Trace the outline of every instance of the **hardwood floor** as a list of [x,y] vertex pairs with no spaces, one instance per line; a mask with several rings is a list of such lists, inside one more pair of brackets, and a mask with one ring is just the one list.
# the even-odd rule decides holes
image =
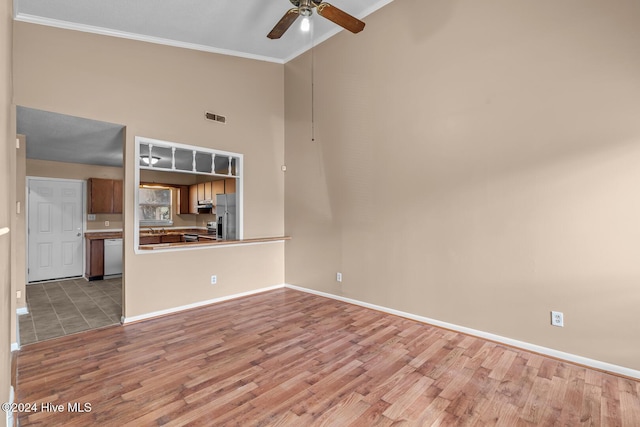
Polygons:
[[[640,383],[387,314],[290,289],[280,289],[131,325],[105,328],[25,346],[18,356],[18,403],[35,403],[38,412],[19,414],[20,426],[85,425],[125,426],[166,425],[309,426],[359,426],[499,425],[506,426],[636,426],[640,425]],[[90,412],[69,412],[68,403],[90,404]],[[47,404],[64,405],[64,412],[53,412]]]

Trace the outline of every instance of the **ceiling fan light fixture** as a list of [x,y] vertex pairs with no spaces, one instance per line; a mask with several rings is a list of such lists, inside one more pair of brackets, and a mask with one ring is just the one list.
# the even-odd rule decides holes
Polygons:
[[301,31],[306,32],[308,32],[310,29],[311,24],[309,16],[304,16],[301,23]]
[[152,157],[146,156],[141,156],[140,158],[144,164],[149,165],[149,164],[153,165],[157,164],[160,159],[159,157],[153,156]]

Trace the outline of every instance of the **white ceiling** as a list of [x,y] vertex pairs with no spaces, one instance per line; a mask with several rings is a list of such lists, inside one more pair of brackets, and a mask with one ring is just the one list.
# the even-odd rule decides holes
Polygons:
[[[338,33],[342,28],[314,13],[313,17],[313,44],[310,33],[300,31],[299,19],[279,40],[270,40],[266,36],[292,5],[289,0],[180,0],[174,1],[134,0],[14,0],[15,20],[157,43],[186,48],[281,63],[287,62],[317,44]],[[366,22],[365,17],[393,0],[329,0],[332,5]]]

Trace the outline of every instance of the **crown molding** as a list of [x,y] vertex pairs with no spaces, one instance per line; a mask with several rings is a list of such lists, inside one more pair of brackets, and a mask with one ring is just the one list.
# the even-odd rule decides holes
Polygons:
[[15,21],[64,29],[114,37],[174,47],[224,55],[275,63],[284,64],[284,60],[277,58],[218,48],[210,46],[173,40],[157,37],[138,34],[96,26],[82,24],[21,13],[17,13],[14,18]]

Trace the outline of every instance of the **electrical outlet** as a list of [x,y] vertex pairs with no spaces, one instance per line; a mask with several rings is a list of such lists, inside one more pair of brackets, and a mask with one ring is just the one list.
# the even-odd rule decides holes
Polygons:
[[336,281],[338,282],[342,282],[342,274],[341,272],[337,272],[336,275]]
[[104,225],[107,227],[111,226],[110,225],[110,221],[106,220],[108,221],[104,221]]
[[563,312],[551,311],[551,325],[561,327],[565,326],[564,325]]
[[22,293],[21,290],[17,290],[16,293],[16,298],[19,299],[22,297]]
[[87,216],[87,220],[90,221],[95,221],[96,219],[96,215],[94,214],[88,214]]
[[212,275],[211,278],[211,284],[213,285],[217,284],[217,275]]

